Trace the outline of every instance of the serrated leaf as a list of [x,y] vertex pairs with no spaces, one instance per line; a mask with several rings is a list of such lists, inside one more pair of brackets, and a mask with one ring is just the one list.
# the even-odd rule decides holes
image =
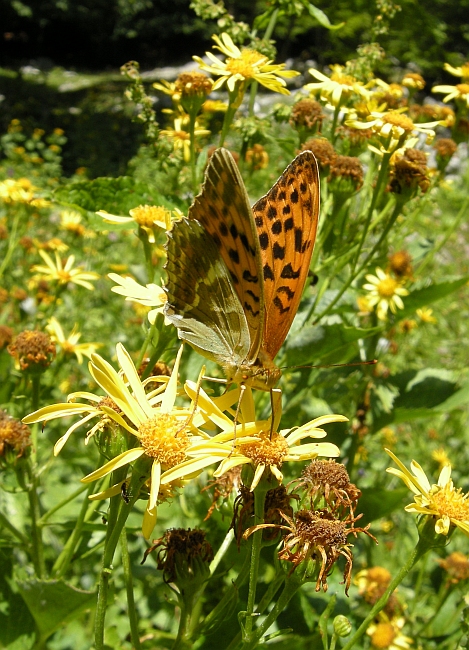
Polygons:
[[336,30],[342,27],[345,23],[343,22],[336,25],[332,25],[329,20],[326,14],[321,10],[317,7],[312,4],[308,3],[307,6],[308,13],[314,18],[316,19],[319,24],[327,29],[332,30]]
[[467,284],[469,280],[469,276],[465,276],[456,280],[433,284],[427,287],[411,292],[408,296],[404,298],[404,310],[399,310],[395,317],[400,320],[409,317],[415,313],[416,309],[425,307],[451,294]]
[[64,206],[91,212],[102,210],[117,215],[128,216],[129,210],[143,204],[155,205],[164,203],[161,198],[155,191],[150,191],[146,185],[136,182],[133,178],[124,176],[116,178],[103,177],[88,181],[83,181],[66,185],[55,190],[53,194],[54,200]]
[[379,398],[381,405],[381,411],[386,413],[390,413],[393,407],[395,400],[399,394],[399,389],[391,384],[380,384],[374,387],[374,391],[375,395]]
[[60,580],[34,580],[17,581],[17,586],[29,610],[35,621],[42,639],[46,639],[66,621],[74,618],[95,605],[96,593],[78,589]]

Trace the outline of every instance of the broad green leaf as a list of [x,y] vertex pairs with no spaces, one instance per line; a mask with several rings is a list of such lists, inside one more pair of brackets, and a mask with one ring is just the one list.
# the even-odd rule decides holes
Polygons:
[[407,371],[387,378],[387,385],[395,388],[398,392],[393,404],[393,409],[389,412],[383,412],[381,401],[376,399],[376,395],[372,394],[371,399],[372,405],[374,426],[376,430],[391,423],[396,423],[418,418],[423,418],[435,415],[435,411],[440,412],[444,404],[454,395],[458,392],[453,373],[447,370],[427,368],[419,371]]
[[22,597],[18,592],[16,582],[11,577],[13,570],[13,563],[14,555],[12,549],[2,548],[0,555],[0,648],[8,648],[8,650],[30,650],[33,646],[33,641],[35,633],[35,628],[34,621]]
[[34,579],[32,580],[18,581],[18,588],[29,610],[35,621],[42,639],[46,639],[65,622],[79,616],[84,610],[94,607],[96,596],[95,592],[80,590],[62,581],[56,580],[42,580]]
[[341,28],[345,23],[343,22],[336,25],[332,25],[329,20],[325,13],[313,4],[308,3],[307,8],[310,15],[318,21],[320,25],[330,30],[336,30]]
[[[86,211],[95,212],[99,210],[104,210],[109,213],[120,216],[128,216],[130,209],[146,204],[153,205],[162,205],[162,199],[154,191],[150,192],[147,186],[129,177],[124,176],[116,178],[103,177],[92,180],[69,184],[58,188],[53,195],[54,200],[65,206]],[[111,229],[107,223],[106,229]]]
[[364,339],[380,332],[382,327],[365,329],[346,326],[336,323],[331,325],[311,326],[303,328],[297,332],[293,332],[288,339],[285,352],[286,364],[290,366],[314,363],[330,354],[343,351],[350,345],[351,351],[347,358],[351,358],[357,354],[356,342],[360,339]]
[[413,315],[418,308],[425,307],[451,294],[467,284],[469,280],[469,276],[464,276],[456,280],[433,284],[427,287],[411,292],[408,297],[404,297],[404,309],[399,311],[396,315],[397,319],[407,318]]

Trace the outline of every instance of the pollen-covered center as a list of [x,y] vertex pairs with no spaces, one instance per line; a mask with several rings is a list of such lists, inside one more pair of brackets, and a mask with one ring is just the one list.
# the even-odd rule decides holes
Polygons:
[[345,522],[332,518],[330,519],[322,513],[317,513],[307,510],[303,510],[298,512],[295,519],[297,535],[304,541],[308,540],[312,544],[323,546],[338,546],[347,544],[347,535]]
[[414,128],[414,124],[410,118],[404,115],[395,112],[391,112],[385,115],[384,115],[382,119],[384,123],[387,123],[400,128],[407,132],[412,132]]
[[459,521],[469,521],[469,494],[464,494],[460,488],[456,490],[452,487],[452,483],[448,483],[447,485],[432,496],[432,507],[436,510],[443,516],[445,515],[452,519]]
[[156,206],[141,205],[131,210],[130,213],[135,222],[141,226],[152,227],[156,221],[165,221],[165,217],[168,212],[164,207]]
[[377,285],[377,290],[380,296],[384,298],[389,298],[393,296],[395,292],[399,285],[397,281],[392,278],[388,277],[380,281]]
[[460,94],[463,95],[469,95],[469,84],[467,83],[463,83],[461,84],[457,84],[456,87]]
[[240,446],[240,452],[251,460],[256,465],[263,464],[281,467],[283,461],[289,450],[288,444],[283,436],[274,432],[271,437],[270,432],[260,432],[258,435],[259,441],[244,444]]
[[170,414],[159,414],[140,425],[138,432],[141,445],[147,455],[155,459],[159,462],[166,468],[172,467],[182,462],[186,459],[186,451],[190,444],[188,435],[184,427],[176,417]]
[[238,74],[245,78],[253,78],[259,71],[259,66],[267,61],[266,57],[254,50],[246,49],[241,52],[241,57],[236,59],[227,59],[226,66],[227,71],[234,75]]

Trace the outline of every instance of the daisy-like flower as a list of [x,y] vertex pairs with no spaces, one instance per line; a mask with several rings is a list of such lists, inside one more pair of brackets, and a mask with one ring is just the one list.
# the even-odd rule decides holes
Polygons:
[[50,202],[40,197],[37,197],[35,193],[38,188],[34,186],[28,178],[21,178],[19,179],[7,179],[0,182],[0,200],[2,200],[6,203],[23,203],[38,208],[46,207],[50,205]]
[[469,109],[469,83],[462,83],[455,86],[447,85],[440,85],[432,87],[432,92],[439,93],[446,93],[446,97],[443,98],[443,102],[447,103],[454,100],[463,104]]
[[[322,438],[327,435],[321,426],[333,422],[347,422],[347,418],[341,415],[324,415],[302,426],[277,432],[281,417],[281,391],[274,391],[273,420],[256,421],[251,389],[246,387],[242,402],[244,420],[236,429],[235,448],[232,442],[219,446],[220,460],[222,461],[214,473],[216,478],[241,465],[251,464],[255,473],[250,488],[252,492],[258,484],[264,473],[269,470],[280,482],[284,479],[280,469],[284,462],[310,460],[319,456],[336,457],[340,454],[338,447],[331,443],[314,443],[300,444],[304,438]],[[197,404],[202,412],[213,413],[215,406],[220,410],[216,423],[224,433],[232,437],[233,422],[220,411],[225,410],[228,404],[225,400],[221,406],[209,398],[207,394],[200,390]],[[188,450],[188,456],[194,456],[193,460],[184,463],[184,470],[189,471],[193,468],[199,469],[197,449]],[[181,476],[179,467],[175,468],[166,473],[166,480],[173,480]],[[186,391],[194,400],[196,396],[195,383],[186,381]],[[233,404],[239,399],[239,389],[226,394],[223,400],[230,399]],[[255,436],[256,440],[248,441],[238,436]],[[211,414],[210,419],[215,422]]]
[[376,270],[376,275],[368,274],[365,276],[368,283],[362,287],[369,292],[367,298],[369,307],[376,307],[378,319],[382,320],[386,320],[388,309],[394,314],[397,312],[397,308],[403,309],[404,305],[401,296],[406,296],[409,294],[408,290],[402,287],[398,281],[378,267]]
[[101,210],[96,213],[103,218],[106,222],[114,224],[136,223],[147,235],[150,243],[155,243],[155,226],[165,230],[170,230],[172,225],[171,216],[171,211],[163,206],[157,206],[141,205],[137,207],[129,210],[130,217],[113,215]]
[[454,76],[458,76],[461,77],[463,82],[469,81],[469,61],[456,68],[447,63],[444,64],[444,69],[448,72]]
[[[174,128],[164,129],[160,131],[160,135],[165,136],[173,140],[174,150],[181,149],[183,153],[184,162],[189,162],[191,157],[190,150],[190,133],[182,128],[184,119],[179,117],[174,120]],[[195,137],[210,135],[210,130],[199,128],[196,123],[194,134]]]
[[91,356],[103,344],[99,343],[78,343],[82,333],[78,332],[78,326],[75,324],[70,334],[66,337],[62,327],[56,318],[53,317],[49,319],[46,329],[50,335],[53,342],[55,342],[62,350],[66,354],[75,354],[79,363],[82,364],[84,356],[91,358]]
[[414,502],[406,506],[405,511],[430,516],[435,519],[435,533],[447,536],[454,526],[462,530],[465,534],[469,536],[469,493],[464,494],[461,488],[456,489],[451,478],[451,465],[445,465],[440,473],[437,484],[431,484],[420,465],[415,461],[411,461],[411,472],[405,466],[390,450],[385,449],[400,469],[388,468],[386,471],[400,478],[414,494]]
[[430,308],[418,308],[416,311],[417,316],[419,317],[422,322],[427,323],[436,323],[437,319],[432,315],[434,311]]
[[304,89],[314,94],[319,92],[321,97],[327,100],[335,107],[352,96],[352,94],[357,94],[365,98],[369,98],[370,94],[363,84],[358,81],[354,77],[343,72],[343,66],[337,65],[331,66],[332,74],[328,77],[319,71],[313,68],[307,70],[318,82],[304,85]]
[[412,146],[418,141],[413,137],[418,133],[426,134],[427,144],[431,143],[435,135],[434,128],[441,123],[437,121],[432,122],[415,124],[408,116],[402,114],[402,109],[388,111],[372,111],[365,122],[353,119],[347,120],[346,125],[358,129],[372,129],[373,132],[385,141],[387,147],[381,151],[392,153],[401,147],[410,139],[413,141],[406,146]]
[[157,314],[163,312],[167,299],[166,294],[162,288],[157,285],[152,283],[145,286],[141,285],[130,277],[123,277],[115,273],[111,273],[107,276],[118,285],[111,288],[113,292],[126,297],[126,301],[134,302],[152,308],[148,313],[148,319],[151,324],[154,324]]
[[[175,400],[179,393],[177,379],[182,346],[178,354],[170,377],[158,375],[158,387],[149,393],[145,392],[145,385],[156,380],[154,376],[142,382],[128,353],[122,345],[118,343],[116,351],[120,369],[119,373],[99,355],[93,354],[89,367],[92,377],[105,393],[106,398],[86,393],[76,393],[68,398],[82,397],[93,404],[58,404],[45,407],[26,417],[23,421],[27,423],[50,420],[71,415],[85,415],[80,421],[72,425],[55,445],[54,454],[58,453],[75,429],[96,417],[100,417],[100,421],[87,435],[88,439],[106,424],[116,425],[136,438],[138,445],[116,456],[100,468],[82,479],[86,483],[93,482],[110,474],[115,470],[130,464],[144,456],[151,461],[150,482],[150,493],[142,524],[142,532],[146,538],[150,537],[156,522],[156,512],[161,486],[173,481],[164,480],[169,468],[181,465],[193,448],[197,451],[198,468],[191,468],[192,474],[225,457],[215,454],[220,437],[211,438],[190,422],[195,409],[175,406]],[[120,494],[122,482],[91,496],[95,499],[103,499]],[[233,431],[221,435],[221,439],[226,442],[233,438]],[[180,478],[188,477],[188,472],[181,471]],[[217,414],[210,413],[208,417],[217,418]],[[108,422],[102,422],[105,415]]]
[[84,271],[79,268],[74,268],[75,256],[71,254],[67,259],[64,265],[57,252],[55,254],[55,264],[51,257],[44,251],[40,250],[39,253],[46,265],[32,265],[31,270],[39,276],[43,276],[44,280],[57,282],[61,285],[66,285],[72,283],[82,286],[87,289],[94,290],[94,286],[90,282],[96,280],[100,277],[98,273]]
[[405,636],[401,631],[405,624],[405,619],[402,617],[395,617],[389,618],[385,613],[381,612],[377,623],[373,623],[367,628],[366,632],[371,638],[371,647],[376,649],[397,650],[406,650],[410,648],[414,641],[409,637]]
[[212,90],[217,90],[226,83],[229,91],[233,92],[237,83],[245,86],[250,82],[255,81],[272,91],[287,95],[291,93],[286,87],[285,78],[292,78],[298,75],[298,72],[291,70],[285,70],[285,64],[274,64],[264,55],[253,49],[247,48],[239,49],[227,33],[223,33],[219,36],[213,35],[213,39],[216,43],[215,48],[227,57],[224,62],[210,52],[205,52],[212,64],[207,64],[198,56],[193,57],[201,69],[219,77],[213,85]]
[[82,218],[80,213],[76,211],[70,210],[65,210],[60,212],[60,228],[67,231],[80,236],[84,235],[86,231],[85,227],[82,223]]

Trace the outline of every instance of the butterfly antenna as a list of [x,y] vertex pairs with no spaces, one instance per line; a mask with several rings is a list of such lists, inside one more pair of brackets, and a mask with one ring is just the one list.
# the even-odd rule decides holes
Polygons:
[[378,362],[375,358],[374,360],[370,360],[350,363],[335,364],[313,365],[286,366],[280,368],[282,370],[312,369],[331,368],[349,367],[367,365],[374,365]]
[[176,435],[185,429],[191,426],[197,407],[198,403],[199,395],[200,395],[201,383],[204,378],[205,366],[203,366],[199,375],[196,386],[196,394],[193,402],[193,406],[192,410],[183,426],[175,435]]

